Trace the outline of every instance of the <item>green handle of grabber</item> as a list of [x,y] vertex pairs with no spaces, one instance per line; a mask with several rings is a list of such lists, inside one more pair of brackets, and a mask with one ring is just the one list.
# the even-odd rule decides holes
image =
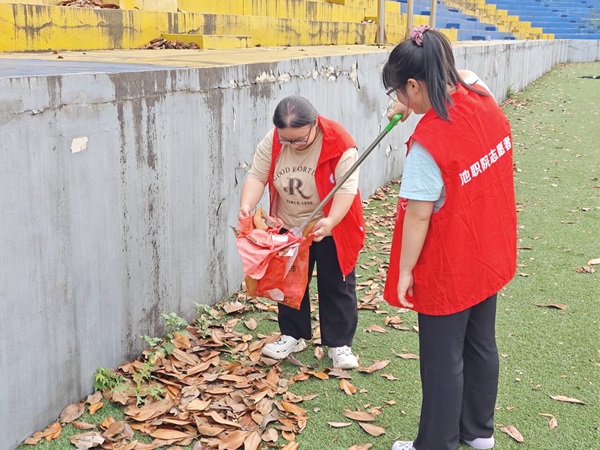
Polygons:
[[403,116],[403,114],[399,113],[395,115],[394,115],[388,124],[384,129],[385,132],[387,133],[399,123]]

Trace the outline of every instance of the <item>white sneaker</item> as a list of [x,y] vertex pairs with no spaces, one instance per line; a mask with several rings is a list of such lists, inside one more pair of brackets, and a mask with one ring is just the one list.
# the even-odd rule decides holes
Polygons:
[[329,348],[328,352],[328,356],[332,359],[333,363],[333,367],[337,369],[354,369],[358,367],[358,363],[357,359],[349,346],[344,346],[338,347]]
[[396,441],[392,446],[391,450],[412,450],[414,449],[413,445],[413,441]]
[[292,353],[299,352],[305,349],[308,346],[303,338],[297,339],[287,335],[281,335],[278,340],[272,343],[265,345],[262,350],[262,354],[273,359],[284,359]]
[[473,440],[469,441],[464,439],[464,442],[472,448],[478,450],[486,450],[494,448],[495,444],[494,436],[487,438],[477,438]]

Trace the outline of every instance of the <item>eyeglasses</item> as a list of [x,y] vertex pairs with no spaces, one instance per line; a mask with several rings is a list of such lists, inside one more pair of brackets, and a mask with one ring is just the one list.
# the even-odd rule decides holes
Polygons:
[[386,94],[392,101],[397,102],[399,101],[397,93],[397,88],[390,88],[386,93]]
[[309,141],[313,126],[315,125],[314,121],[310,126],[309,131],[306,137],[302,139],[292,140],[280,139],[278,136],[278,142],[283,145],[289,145],[287,146],[296,145],[306,145]]

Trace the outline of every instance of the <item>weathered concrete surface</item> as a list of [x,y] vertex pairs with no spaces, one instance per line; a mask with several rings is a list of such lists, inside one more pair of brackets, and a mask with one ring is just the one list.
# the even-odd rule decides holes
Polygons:
[[[172,53],[138,52],[124,55],[108,52],[102,57],[70,54],[58,63],[55,55],[30,55],[26,58],[0,58],[0,231],[2,253],[0,273],[0,381],[1,448],[13,449],[22,439],[56,419],[64,406],[90,393],[93,374],[98,367],[113,367],[137,355],[143,346],[139,335],[162,336],[162,313],[174,312],[191,319],[194,314],[193,302],[212,303],[239,288],[243,272],[229,226],[235,223],[240,188],[257,142],[271,126],[272,111],[282,96],[299,93],[312,100],[321,113],[346,125],[363,150],[382,129],[387,102],[378,73],[390,49],[371,48],[372,52],[334,54],[335,47],[326,47],[305,58],[252,63],[253,53],[233,52],[237,66],[224,55],[211,54],[216,61],[209,65],[198,55],[178,64]],[[477,71],[490,86],[500,101],[509,89],[520,89],[559,62],[600,60],[600,48],[597,42],[547,41],[474,45],[456,48],[459,65]],[[363,164],[360,184],[364,197],[401,173],[405,141],[417,121],[415,116],[392,132]],[[33,75],[31,58],[38,59],[40,71]],[[284,59],[297,50],[278,50]],[[135,61],[146,67],[118,66]]]

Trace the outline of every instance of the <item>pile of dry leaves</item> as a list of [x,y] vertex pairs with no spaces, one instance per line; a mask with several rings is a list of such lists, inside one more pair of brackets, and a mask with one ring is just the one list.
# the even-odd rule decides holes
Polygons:
[[120,6],[116,4],[104,3],[100,1],[96,0],[65,0],[58,3],[58,6],[63,6],[83,8],[98,9],[120,9]]
[[[350,396],[356,392],[347,372],[336,369],[313,370],[292,357],[288,359],[299,368],[289,379],[282,377],[279,362],[265,357],[261,353],[262,346],[278,337],[259,335],[255,338],[250,334],[234,331],[234,326],[243,320],[237,316],[224,323],[201,328],[189,326],[184,332],[175,332],[171,341],[175,348],[168,354],[147,349],[139,359],[119,366],[118,373],[124,380],[119,387],[90,395],[86,400],[66,407],[56,423],[30,437],[25,443],[35,444],[43,439],[52,440],[59,437],[63,426],[69,423],[85,432],[70,437],[71,442],[79,449],[98,448],[120,450],[148,450],[170,445],[185,446],[196,442],[194,450],[233,450],[242,448],[249,450],[270,447],[291,450],[297,449],[296,435],[305,429],[308,418],[306,410],[299,405],[317,395],[299,396],[287,390],[290,385],[315,377],[323,380],[335,377],[340,380],[338,387]],[[77,421],[86,410],[93,415],[108,401],[125,405],[126,420],[121,422],[107,417],[97,430],[96,425]],[[373,411],[344,411],[344,416],[356,421],[369,435],[378,436],[386,431],[372,422],[381,411],[374,407]],[[225,303],[222,309],[228,314],[237,314],[248,307],[236,300]],[[361,372],[372,373],[386,367],[391,361],[374,361],[371,366],[358,368]],[[274,305],[253,299],[253,307],[267,311],[274,311]],[[134,430],[155,439],[150,443],[143,443],[134,439]],[[255,319],[248,319],[243,323],[250,331],[257,326]],[[319,358],[323,357],[322,349],[318,346],[314,353]],[[351,423],[331,423],[332,427],[347,426]],[[145,400],[140,403],[139,392],[144,392]],[[150,369],[151,376],[139,377]],[[148,392],[162,393],[153,398]],[[392,320],[390,326],[398,325],[398,320]]]
[[139,48],[143,49],[147,49],[151,50],[158,49],[200,49],[199,45],[193,42],[187,43],[181,41],[173,40],[168,40],[164,38],[156,38],[151,41],[146,45]]
[[[340,391],[353,396],[357,391],[348,373],[338,369],[316,369],[308,367],[291,355],[287,361],[296,368],[283,377],[280,362],[264,357],[261,353],[263,346],[276,339],[278,335],[251,334],[259,325],[254,318],[244,318],[243,312],[258,310],[268,314],[267,319],[275,320],[276,304],[270,301],[246,298],[246,293],[240,292],[236,297],[216,306],[198,318],[197,325],[172,333],[167,351],[164,342],[144,351],[137,360],[122,364],[113,375],[120,380],[117,387],[96,392],[80,402],[66,407],[56,422],[27,439],[24,443],[34,445],[44,439],[50,441],[60,437],[64,425],[70,424],[83,432],[70,437],[70,441],[77,449],[146,450],[167,446],[174,450],[195,443],[194,450],[255,450],[261,448],[280,448],[284,450],[296,450],[299,445],[295,437],[304,430],[309,418],[301,403],[315,398],[317,394],[299,396],[287,389],[292,385],[313,378],[323,380],[337,378]],[[329,422],[330,427],[339,428],[357,424],[370,436],[376,437],[385,433],[385,428],[373,423],[382,411],[382,407],[374,407],[366,411],[344,410],[342,414],[352,422]],[[358,283],[359,309],[381,313],[381,285],[377,277]],[[108,416],[98,425],[77,420],[85,413],[95,414],[107,401],[124,405],[125,420],[118,421]],[[387,367],[390,360],[372,361],[369,367],[360,366],[356,371],[372,374]],[[385,318],[386,328],[407,331],[418,331],[403,325],[403,320],[396,316]],[[144,443],[135,439],[134,430],[153,439],[152,443]],[[383,217],[379,214],[372,217],[382,227],[395,216]],[[370,325],[364,332],[386,333],[385,327]],[[383,260],[376,256],[363,267],[381,266]],[[322,347],[316,346],[313,353],[318,360],[325,358]],[[372,444],[355,445],[352,450],[367,450]],[[395,354],[404,359],[419,358],[411,354]],[[313,342],[320,343],[317,325]],[[391,375],[383,373],[382,377],[394,379]],[[376,230],[379,225],[371,223]]]

